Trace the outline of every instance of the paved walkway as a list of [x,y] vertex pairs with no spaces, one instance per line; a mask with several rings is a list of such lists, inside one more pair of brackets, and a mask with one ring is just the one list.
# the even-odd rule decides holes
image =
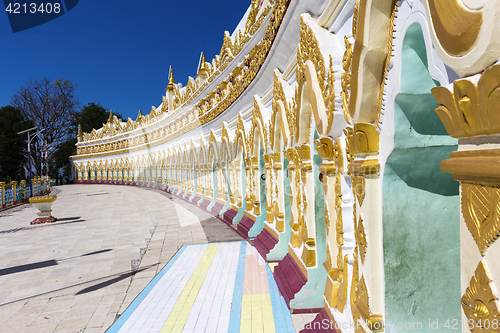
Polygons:
[[280,296],[269,268],[257,251],[246,242],[230,242],[230,243],[187,245],[182,248],[169,263],[137,298],[111,328],[107,333],[144,332],[181,332],[185,333],[200,332],[212,333],[223,332],[295,333],[290,314],[285,302]]
[[[195,206],[162,192],[127,186],[93,185],[72,185],[57,187],[58,197],[52,207],[54,216],[60,219],[56,223],[30,226],[29,222],[35,218],[36,209],[29,204],[0,212],[0,332],[105,332],[119,317],[122,322],[127,318],[132,321],[132,316],[120,316],[144,289],[152,291],[154,281],[175,271],[168,269],[187,260],[175,260],[165,266],[179,249],[179,256],[204,247],[223,249],[228,246],[238,246],[242,240],[233,230],[217,219]],[[181,247],[186,244],[232,242],[219,244]],[[306,321],[303,317],[294,315],[294,323],[301,325]],[[249,246],[239,246],[246,251],[246,259],[254,250]],[[245,312],[241,310],[240,323],[247,319]],[[192,269],[199,264],[199,260],[188,266]],[[212,261],[216,258],[221,250],[216,250]],[[128,312],[137,307],[137,300]],[[269,279],[269,292],[273,288]],[[242,305],[245,300],[245,291],[242,297]],[[235,255],[239,251],[227,251]],[[208,273],[212,266],[206,267]]]

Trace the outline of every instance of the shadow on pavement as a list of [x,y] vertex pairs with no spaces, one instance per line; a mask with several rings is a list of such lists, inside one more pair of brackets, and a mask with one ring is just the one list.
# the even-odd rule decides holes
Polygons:
[[58,265],[58,262],[77,258],[85,256],[94,255],[106,252],[112,251],[112,249],[105,249],[103,250],[95,251],[78,256],[60,259],[55,259],[43,261],[27,264],[0,269],[0,276],[12,274],[26,271],[38,269]]
[[[131,276],[138,272],[152,268],[157,266],[160,262],[153,264],[144,267],[138,270],[132,272],[130,271],[109,275],[104,277],[82,282],[69,286],[38,294],[26,297],[20,299],[5,303],[0,304],[0,307],[27,300],[41,296],[46,295],[65,290],[90,283],[99,281],[110,277],[117,276],[117,278],[114,278],[109,281],[100,283],[96,285],[102,288],[106,286],[119,281],[113,281],[118,278],[121,280],[126,278],[125,275]],[[83,289],[74,296],[83,293],[81,292],[93,287]]]

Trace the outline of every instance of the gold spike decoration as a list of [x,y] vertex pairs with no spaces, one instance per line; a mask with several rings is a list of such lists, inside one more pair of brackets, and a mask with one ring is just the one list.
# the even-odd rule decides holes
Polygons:
[[489,278],[484,261],[480,261],[473,277],[471,278],[469,286],[466,291],[461,300],[462,307],[465,314],[468,319],[467,323],[470,330],[473,333],[499,332],[498,322],[500,321],[500,316],[497,304],[497,298],[494,294],[490,285],[492,281]]
[[173,73],[173,68],[171,68],[170,71],[169,81],[167,87],[168,90],[173,90],[175,87],[175,81]]
[[207,76],[208,72],[208,69],[206,63],[205,56],[204,52],[202,52],[202,56],[201,61],[197,75],[203,75]]

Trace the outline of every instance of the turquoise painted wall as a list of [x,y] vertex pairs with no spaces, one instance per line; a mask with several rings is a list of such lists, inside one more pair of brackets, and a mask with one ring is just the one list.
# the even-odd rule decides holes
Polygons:
[[[323,265],[326,260],[326,230],[324,216],[324,193],[323,184],[319,179],[319,165],[322,163],[322,159],[319,155],[316,149],[311,151],[313,154],[313,176],[315,196],[314,199],[316,250],[316,266],[308,269],[308,281],[290,302],[290,308],[298,309],[319,308],[324,306],[324,300],[323,296],[325,288],[327,276],[327,272]],[[320,138],[315,130],[314,139]]]
[[283,153],[283,183],[279,186],[283,186],[284,196],[284,220],[284,232],[279,234],[279,240],[275,247],[268,253],[267,258],[268,261],[279,261],[283,259],[288,252],[288,243],[290,242],[291,234],[291,213],[290,190],[290,180],[288,170],[288,160]]
[[383,177],[383,236],[385,281],[386,327],[388,332],[449,332],[446,322],[451,326],[453,320],[460,320],[460,275],[459,192],[458,183],[440,169],[440,162],[450,156],[450,152],[457,150],[457,140],[449,137],[434,110],[438,105],[430,92],[431,88],[439,84],[429,76],[425,44],[420,25],[414,24],[408,28],[403,42],[402,57],[401,92],[396,98],[394,106],[394,150],[388,158]]

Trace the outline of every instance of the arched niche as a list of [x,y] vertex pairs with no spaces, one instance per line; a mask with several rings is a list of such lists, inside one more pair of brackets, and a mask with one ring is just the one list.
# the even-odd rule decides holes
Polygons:
[[[420,304],[427,304],[412,312],[411,321],[415,322],[432,318],[444,322],[450,318],[460,318],[460,243],[458,183],[440,169],[440,162],[449,157],[451,152],[457,150],[457,140],[449,137],[434,111],[438,106],[429,90],[439,84],[429,73],[429,67],[434,65],[428,59],[430,45],[426,45],[423,31],[420,23],[412,23],[401,35],[403,40],[398,40],[398,48],[401,52],[395,65],[400,71],[399,93],[395,96],[393,117],[387,117],[385,125],[393,121],[393,132],[394,147],[387,159],[383,172],[382,195],[383,243],[386,322],[397,322],[403,319],[408,321],[408,310]],[[409,295],[401,299],[402,294]],[[438,314],[434,309],[441,309]]]

